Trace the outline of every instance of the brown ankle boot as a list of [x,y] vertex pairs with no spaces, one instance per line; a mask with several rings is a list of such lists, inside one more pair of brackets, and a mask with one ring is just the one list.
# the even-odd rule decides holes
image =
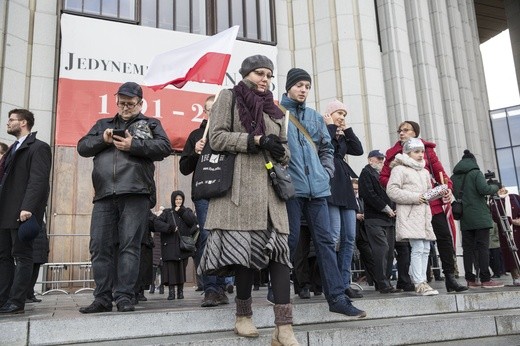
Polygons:
[[293,321],[292,316],[292,304],[278,304],[274,306],[275,322],[276,327],[273,333],[271,344],[273,346],[298,346],[300,345],[296,339],[293,330],[292,325]]
[[258,330],[257,330],[252,321],[252,310],[251,306],[252,302],[252,297],[246,300],[242,300],[237,298],[235,299],[236,303],[236,320],[235,325],[234,332],[240,336],[249,337],[254,338],[259,336]]

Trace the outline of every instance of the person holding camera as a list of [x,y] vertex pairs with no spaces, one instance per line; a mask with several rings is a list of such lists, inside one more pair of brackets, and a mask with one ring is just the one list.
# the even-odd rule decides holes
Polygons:
[[[486,196],[494,194],[499,190],[499,183],[495,181],[487,181],[484,175],[480,170],[475,157],[470,151],[466,149],[462,158],[455,166],[453,170],[454,174],[450,177],[453,183],[454,195],[458,196],[462,188],[462,198],[463,212],[460,222],[460,226],[462,237],[463,259],[465,273],[465,277],[470,288],[480,287],[487,288],[492,288],[503,287],[503,284],[493,281],[489,269],[489,233],[493,226],[493,222],[490,210],[488,206]],[[480,279],[480,284],[477,283],[477,278],[473,270],[473,261],[477,262],[480,269],[479,275]]]
[[115,301],[119,312],[127,312],[136,310],[132,301],[134,297],[134,286],[138,278],[141,240],[147,227],[149,209],[155,205],[154,161],[160,161],[171,154],[171,144],[159,120],[155,118],[149,118],[142,114],[143,94],[140,86],[133,82],[126,82],[119,87],[117,94],[118,113],[110,118],[99,119],[86,135],[79,140],[77,148],[79,155],[83,157],[94,157],[92,179],[94,190],[93,206],[90,233],[90,249],[95,284],[94,301],[90,306],[80,308],[80,313],[93,313],[112,311],[112,301]]

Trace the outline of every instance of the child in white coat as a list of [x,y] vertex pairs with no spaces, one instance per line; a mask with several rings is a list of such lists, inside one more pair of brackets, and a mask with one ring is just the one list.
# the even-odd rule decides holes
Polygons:
[[428,285],[426,276],[430,242],[436,239],[431,223],[431,209],[424,195],[432,186],[431,179],[429,173],[425,168],[424,152],[425,150],[423,142],[417,138],[411,138],[403,144],[403,154],[398,154],[391,164],[391,173],[387,187],[387,194],[396,204],[396,241],[409,241],[411,246],[410,265],[409,274],[415,286],[415,290],[418,295],[435,295],[439,293]]

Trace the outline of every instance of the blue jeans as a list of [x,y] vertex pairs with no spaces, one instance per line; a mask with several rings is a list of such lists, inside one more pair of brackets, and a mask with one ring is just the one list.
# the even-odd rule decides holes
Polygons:
[[324,292],[329,304],[344,296],[344,284],[339,270],[335,246],[330,228],[329,212],[326,199],[324,198],[295,198],[287,201],[286,205],[288,213],[290,233],[289,238],[290,255],[292,261],[298,244],[301,221],[301,217],[304,216],[308,225],[314,244],[322,279],[322,283]]
[[[209,233],[204,227],[206,219],[209,204],[209,200],[202,199],[202,200],[193,201],[195,206],[196,213],[200,231],[199,237],[197,241],[197,251],[194,258],[195,266],[198,267],[206,245],[207,238]],[[226,287],[227,283],[232,283],[232,277],[225,277],[209,275],[202,275],[202,279],[204,287],[204,292],[219,292]]]
[[134,296],[134,287],[138,278],[140,257],[141,241],[144,233],[147,228],[150,203],[148,195],[126,195],[107,198],[94,202],[90,233],[90,249],[94,279],[96,286],[94,293],[95,300],[101,302],[106,306],[112,303],[112,301],[131,300]]
[[329,214],[331,230],[337,235],[337,243],[339,243],[338,261],[338,265],[343,281],[345,289],[346,288],[350,287],[351,277],[351,265],[354,252],[354,248],[356,235],[356,211],[352,209],[348,209],[329,204]]

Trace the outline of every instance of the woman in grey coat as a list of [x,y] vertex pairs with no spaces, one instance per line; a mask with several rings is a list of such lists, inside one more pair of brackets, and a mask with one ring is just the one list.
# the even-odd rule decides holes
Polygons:
[[206,274],[227,276],[234,275],[237,292],[235,333],[248,337],[258,337],[258,331],[252,322],[251,295],[253,280],[254,269],[269,268],[274,296],[275,328],[272,345],[297,345],[292,328],[292,306],[290,302],[290,283],[289,278],[290,266],[288,240],[289,228],[285,202],[276,196],[265,166],[264,152],[272,163],[279,162],[285,165],[289,162],[289,156],[283,112],[273,103],[273,95],[269,89],[273,71],[273,62],[262,54],[245,58],[239,71],[244,79],[231,90],[223,90],[213,105],[211,119],[209,123],[209,144],[213,150],[236,153],[232,187],[225,196],[210,200],[205,227],[210,231],[204,253],[198,270]]

